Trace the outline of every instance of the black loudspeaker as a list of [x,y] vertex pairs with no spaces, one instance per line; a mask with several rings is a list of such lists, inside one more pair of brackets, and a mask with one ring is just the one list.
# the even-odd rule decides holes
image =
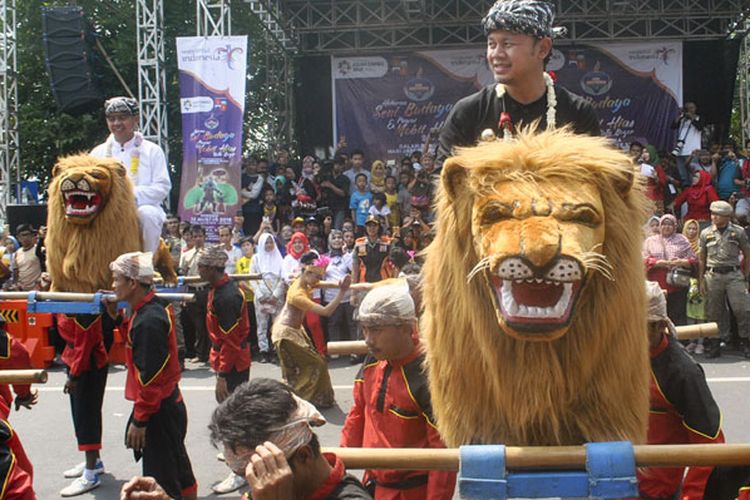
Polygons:
[[42,7],[43,35],[46,67],[50,78],[53,95],[60,110],[69,114],[77,116],[98,108],[103,103],[103,95],[95,72],[96,60],[93,49],[94,39],[81,7],[77,6],[65,7]]
[[8,204],[6,208],[7,220],[10,232],[15,235],[16,231],[16,227],[20,224],[31,224],[36,229],[43,225],[47,224],[47,204],[32,205]]

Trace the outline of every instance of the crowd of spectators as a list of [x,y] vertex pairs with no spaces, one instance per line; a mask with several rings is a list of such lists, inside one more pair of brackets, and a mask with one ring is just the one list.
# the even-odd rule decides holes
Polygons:
[[[693,103],[687,103],[672,127],[677,131],[674,151],[658,151],[653,146],[636,141],[630,144],[629,154],[645,179],[647,196],[652,203],[653,214],[644,229],[645,235],[643,254],[648,279],[659,283],[666,292],[669,318],[677,325],[717,320],[721,331],[721,340],[704,343],[703,339],[688,343],[688,351],[713,357],[720,354],[719,345],[734,343],[750,357],[750,345],[745,339],[750,333],[743,331],[748,308],[747,281],[743,286],[744,298],[726,291],[715,300],[721,302],[709,315],[706,311],[707,296],[712,294],[710,274],[736,272],[744,262],[742,241],[737,241],[739,260],[727,253],[725,265],[712,267],[710,262],[706,263],[705,246],[712,241],[712,231],[716,231],[716,206],[726,207],[729,223],[750,235],[750,140],[741,148],[730,142],[723,143],[711,142],[702,131],[702,122]],[[718,229],[720,235],[724,234],[725,226]],[[702,249],[704,266],[700,265]],[[721,200],[729,205],[716,205]]]

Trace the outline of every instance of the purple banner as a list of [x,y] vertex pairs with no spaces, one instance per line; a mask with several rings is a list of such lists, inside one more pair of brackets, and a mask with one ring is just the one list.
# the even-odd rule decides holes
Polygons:
[[[345,135],[349,148],[362,148],[369,159],[395,159],[421,149],[430,129],[440,127],[457,100],[493,82],[481,49],[457,49],[356,57],[332,57],[332,75],[334,98],[334,141]],[[549,68],[555,70],[562,85],[590,101],[599,116],[603,132],[624,148],[633,138],[654,144],[660,149],[670,149],[674,135],[669,126],[676,115],[682,96],[682,45],[678,42],[663,43],[629,43],[555,48]]]
[[183,138],[183,163],[182,168],[179,212],[182,219],[205,227],[209,241],[217,241],[217,229],[219,225],[231,225],[234,214],[240,209],[241,201],[240,195],[246,56],[247,37],[190,37],[177,39],[177,43]]

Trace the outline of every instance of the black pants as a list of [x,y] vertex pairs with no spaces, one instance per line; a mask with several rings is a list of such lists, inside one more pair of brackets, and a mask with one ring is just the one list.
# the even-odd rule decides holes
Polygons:
[[187,417],[186,408],[178,387],[170,396],[162,401],[158,412],[150,417],[146,427],[146,445],[142,452],[143,464],[143,476],[153,476],[171,498],[180,499],[187,493],[195,489],[196,483],[191,464],[184,442],[187,430]]
[[327,320],[327,332],[329,341],[340,341],[355,340],[357,335],[357,327],[353,317],[353,309],[349,302],[343,302],[336,308],[331,316]]
[[227,386],[228,391],[230,394],[238,387],[243,383],[249,381],[249,374],[250,370],[249,368],[240,372],[233,368],[231,372],[226,376]]
[[687,313],[686,309],[687,303],[688,288],[683,288],[667,294],[666,301],[667,299],[667,315],[676,326],[682,326],[687,324]]
[[72,417],[79,451],[95,451],[101,449],[102,423],[102,407],[108,372],[108,364],[103,367],[91,369],[80,374],[76,381],[76,389],[69,394]]
[[250,329],[248,337],[249,345],[250,343],[251,352],[257,353],[259,349],[258,343],[257,324],[255,313],[254,302],[250,301],[246,302],[247,308],[247,313],[249,321]]
[[186,308],[188,312],[195,336],[195,355],[202,361],[207,361],[209,352],[210,344],[208,333],[206,326],[207,306],[208,290],[204,289],[194,291],[189,289],[190,293],[195,293],[195,300],[188,303]]
[[195,329],[187,306],[181,308],[180,315],[180,320],[182,324],[185,347],[185,353],[184,355],[185,359],[194,358],[195,356]]

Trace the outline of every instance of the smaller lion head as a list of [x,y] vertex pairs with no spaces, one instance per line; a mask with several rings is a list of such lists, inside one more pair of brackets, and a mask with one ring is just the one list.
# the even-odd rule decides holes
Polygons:
[[51,192],[60,196],[64,207],[64,215],[66,220],[72,223],[84,225],[88,224],[97,217],[109,200],[114,182],[114,176],[125,177],[127,173],[125,169],[118,161],[108,158],[103,159],[87,155],[76,155],[59,159],[52,172],[53,176]]

